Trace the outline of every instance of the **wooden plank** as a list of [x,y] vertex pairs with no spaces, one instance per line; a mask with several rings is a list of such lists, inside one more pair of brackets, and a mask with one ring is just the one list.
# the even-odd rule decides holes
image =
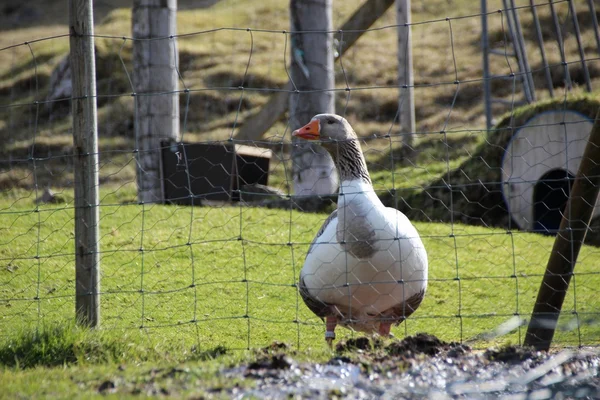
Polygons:
[[[288,109],[288,97],[293,88],[292,82],[288,81],[284,87],[278,92],[272,95],[270,99],[264,107],[255,115],[247,119],[238,131],[235,137],[236,140],[247,141],[259,140],[264,134]],[[339,52],[340,56],[344,54],[365,32],[363,32],[372,25],[394,4],[394,0],[367,0],[342,26],[340,29],[343,33],[343,38]]]
[[239,130],[237,134],[234,138],[241,141],[250,141],[259,140],[270,127],[274,125],[277,121],[287,110],[289,105],[288,102],[289,95],[293,88],[292,82],[288,81],[281,92],[273,94],[267,104],[255,115],[246,120]]
[[74,211],[75,225],[76,313],[78,323],[93,327],[98,326],[100,319],[100,262],[99,239],[99,196],[97,124],[96,83],[92,0],[69,0],[70,45],[70,59],[72,75],[72,101],[74,161]]
[[235,153],[239,155],[245,156],[260,157],[272,159],[272,150],[270,149],[253,146],[242,145],[240,144],[235,144]]
[[394,4],[394,0],[367,0],[342,26],[340,29],[343,33],[343,39],[340,51],[340,55],[343,55],[365,32],[363,31],[369,28]]

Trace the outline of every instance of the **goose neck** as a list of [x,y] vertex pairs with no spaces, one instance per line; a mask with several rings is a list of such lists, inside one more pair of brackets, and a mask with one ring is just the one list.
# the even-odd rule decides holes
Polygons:
[[369,175],[364,157],[359,143],[357,139],[351,139],[349,140],[336,142],[333,146],[328,146],[328,149],[336,165],[341,183],[347,182],[362,181],[370,186],[372,182]]

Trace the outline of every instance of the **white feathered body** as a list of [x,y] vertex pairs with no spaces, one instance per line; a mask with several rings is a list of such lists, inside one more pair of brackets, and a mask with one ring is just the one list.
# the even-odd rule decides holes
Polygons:
[[[382,318],[391,313],[392,308],[402,307],[406,300],[414,296],[423,295],[427,286],[428,263],[425,249],[417,231],[405,215],[396,209],[385,207],[374,192],[371,184],[358,180],[343,181],[340,190],[337,214],[315,239],[307,256],[300,276],[310,296],[335,308],[340,323],[359,331],[371,332],[376,331]],[[354,238],[341,223],[350,226],[357,221],[367,224],[371,235],[369,239],[370,249],[366,255],[349,250]]]

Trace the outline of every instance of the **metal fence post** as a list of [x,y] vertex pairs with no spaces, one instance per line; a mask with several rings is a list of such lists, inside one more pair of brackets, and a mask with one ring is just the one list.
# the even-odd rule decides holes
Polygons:
[[99,275],[100,268],[99,257],[99,197],[97,125],[96,92],[96,79],[93,30],[93,0],[69,0],[70,48],[70,61],[72,73],[72,101],[74,165],[75,227],[76,287],[76,314],[78,323],[93,327],[99,325],[99,290],[100,286]]

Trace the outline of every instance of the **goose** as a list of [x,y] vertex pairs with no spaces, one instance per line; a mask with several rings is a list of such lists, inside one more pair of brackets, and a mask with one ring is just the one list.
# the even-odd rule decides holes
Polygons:
[[293,132],[292,136],[319,143],[331,154],[338,171],[340,183],[338,195],[338,207],[324,222],[310,246],[299,278],[298,290],[306,306],[326,323],[325,340],[331,348],[334,338],[336,325],[358,331],[390,337],[391,326],[402,322],[418,308],[422,301],[427,287],[428,267],[427,253],[416,229],[405,215],[396,209],[384,206],[374,191],[357,135],[346,119],[336,114],[317,114],[309,123]]

